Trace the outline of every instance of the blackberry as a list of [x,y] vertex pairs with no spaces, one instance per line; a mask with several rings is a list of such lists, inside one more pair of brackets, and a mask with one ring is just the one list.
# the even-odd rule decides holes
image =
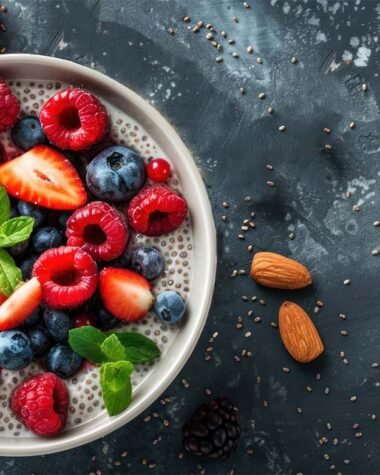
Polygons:
[[194,413],[190,419],[183,427],[183,443],[185,450],[195,455],[203,455],[215,459],[225,459],[231,455],[237,448],[237,440],[241,433],[237,412],[232,402],[226,398],[222,397],[213,400],[206,404],[201,405]]

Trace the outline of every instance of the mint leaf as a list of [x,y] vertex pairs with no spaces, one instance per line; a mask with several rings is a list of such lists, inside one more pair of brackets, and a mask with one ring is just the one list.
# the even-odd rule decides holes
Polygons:
[[20,282],[22,278],[22,273],[17,267],[12,257],[4,250],[0,248],[0,290],[4,295],[9,296]]
[[128,407],[132,399],[132,393],[131,374],[134,368],[130,362],[124,361],[120,361],[116,362],[108,362],[101,365],[100,372],[100,382],[105,406],[109,415],[114,416],[119,414]]
[[80,328],[69,330],[69,343],[73,350],[81,356],[95,364],[100,364],[104,361],[104,356],[101,350],[101,346],[106,339],[106,335],[102,332],[94,327],[90,326],[85,326]]
[[107,361],[113,361],[128,360],[124,347],[117,337],[117,336],[113,334],[107,337],[104,341],[101,346],[101,350]]
[[125,355],[125,359],[135,364],[150,361],[160,356],[161,352],[155,342],[147,337],[138,333],[132,332],[108,332],[108,333],[116,336],[120,342],[124,347]]
[[0,247],[10,247],[25,241],[29,238],[33,230],[34,222],[34,218],[22,216],[10,219],[4,222],[0,226]]
[[4,187],[0,185],[0,224],[1,224],[6,221],[10,218],[10,201],[7,193]]

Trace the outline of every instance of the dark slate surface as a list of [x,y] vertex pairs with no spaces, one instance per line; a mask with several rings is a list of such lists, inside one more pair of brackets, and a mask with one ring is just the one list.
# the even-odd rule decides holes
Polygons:
[[[148,411],[126,427],[90,445],[52,456],[21,459],[2,458],[0,473],[9,474],[31,473],[82,474],[90,472],[146,474],[200,473],[223,474],[273,474],[376,473],[380,462],[378,422],[370,418],[379,411],[379,370],[370,366],[380,358],[380,327],[378,277],[380,258],[370,254],[380,243],[380,231],[371,225],[379,216],[380,134],[379,130],[378,29],[380,5],[376,0],[331,1],[327,0],[252,0],[251,9],[245,9],[241,0],[146,1],[120,0],[8,0],[9,13],[3,17],[9,30],[0,37],[10,52],[28,52],[57,56],[95,67],[129,86],[151,101],[176,127],[190,148],[205,178],[215,214],[219,247],[219,264],[214,301],[205,331],[194,353],[176,381],[165,392],[173,401],[164,407],[158,400]],[[225,463],[203,461],[187,456],[177,459],[181,448],[180,425],[206,396],[205,389],[231,397],[240,409],[243,432],[237,454]],[[312,269],[315,282],[311,289],[295,293],[277,292],[256,287],[248,276],[229,277],[233,269],[249,269],[251,256],[246,250],[250,242],[257,248],[278,251],[300,259]],[[281,301],[289,298],[300,303],[311,313],[326,345],[325,355],[310,366],[300,366],[293,362],[282,347],[277,330],[271,327]],[[181,20],[186,13],[191,17],[191,27],[199,20],[212,23],[218,32],[225,30],[237,43],[224,47],[222,64],[215,61],[217,53],[206,39],[206,30],[194,35]],[[254,209],[257,229],[249,232],[245,241],[238,240],[241,222]],[[240,295],[256,295],[267,302],[266,306],[241,300]],[[245,349],[253,354],[236,363],[233,357]],[[312,312],[318,298],[326,304],[317,315]],[[251,308],[263,321],[257,324],[247,313]],[[212,360],[204,361],[207,346],[213,346]],[[159,417],[144,423],[144,417],[157,410]],[[237,316],[243,316],[243,330],[236,329]],[[220,332],[214,343],[207,343],[214,331]],[[227,211],[221,207],[224,199],[232,205]],[[254,54],[245,52],[248,45],[253,45]],[[228,216],[227,224],[220,220],[222,213]],[[323,132],[324,127],[332,128],[330,136]],[[273,164],[273,172],[266,170],[266,163]],[[265,92],[267,98],[259,100],[258,93]],[[189,388],[183,386],[182,378],[188,379]],[[320,445],[320,438],[327,437],[328,443]],[[337,317],[341,313],[347,314],[347,321]],[[342,350],[350,364],[343,364]],[[333,145],[330,152],[324,150],[325,144]],[[275,187],[266,186],[267,180],[273,180]],[[353,130],[348,127],[351,120],[357,124]],[[293,55],[299,60],[295,65],[290,62]],[[275,114],[265,112],[271,104]],[[351,285],[343,285],[344,279],[351,279]],[[263,64],[255,63],[258,56],[263,59]],[[171,422],[164,428],[163,417]],[[233,59],[234,50],[241,56]],[[341,329],[350,333],[342,337]]]

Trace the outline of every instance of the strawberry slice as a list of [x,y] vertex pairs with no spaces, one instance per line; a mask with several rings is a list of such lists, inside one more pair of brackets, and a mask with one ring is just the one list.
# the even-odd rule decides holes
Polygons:
[[7,300],[7,296],[0,292],[0,305]]
[[0,330],[2,331],[11,329],[17,327],[33,313],[42,301],[42,294],[41,285],[36,277],[21,285],[6,299],[6,301],[0,305]]
[[137,273],[126,269],[109,267],[102,270],[100,274],[100,294],[104,305],[109,312],[114,316],[122,320],[132,321],[136,321],[145,317],[153,302],[153,296],[150,290],[150,284],[144,277]]
[[9,194],[19,199],[44,207],[52,209],[66,210],[79,208],[85,204],[87,200],[87,195],[85,189],[77,172],[70,162],[61,153],[50,147],[45,145],[38,145],[19,157],[5,163],[0,166],[0,184],[4,186]]

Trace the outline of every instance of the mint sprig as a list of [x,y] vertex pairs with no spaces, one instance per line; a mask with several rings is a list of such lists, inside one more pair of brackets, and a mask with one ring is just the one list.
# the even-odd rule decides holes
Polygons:
[[22,279],[22,274],[16,265],[13,259],[3,248],[8,248],[26,241],[30,236],[33,230],[34,223],[34,219],[30,217],[22,216],[14,218],[10,218],[11,214],[10,200],[4,187],[0,186],[0,292],[7,296],[13,292]]
[[103,332],[91,326],[85,326],[69,331],[69,343],[73,350],[84,358],[100,366],[100,382],[105,406],[110,416],[119,414],[130,404],[132,396],[131,376],[135,364],[151,361],[160,355],[160,351],[156,343],[143,335],[132,332]]

